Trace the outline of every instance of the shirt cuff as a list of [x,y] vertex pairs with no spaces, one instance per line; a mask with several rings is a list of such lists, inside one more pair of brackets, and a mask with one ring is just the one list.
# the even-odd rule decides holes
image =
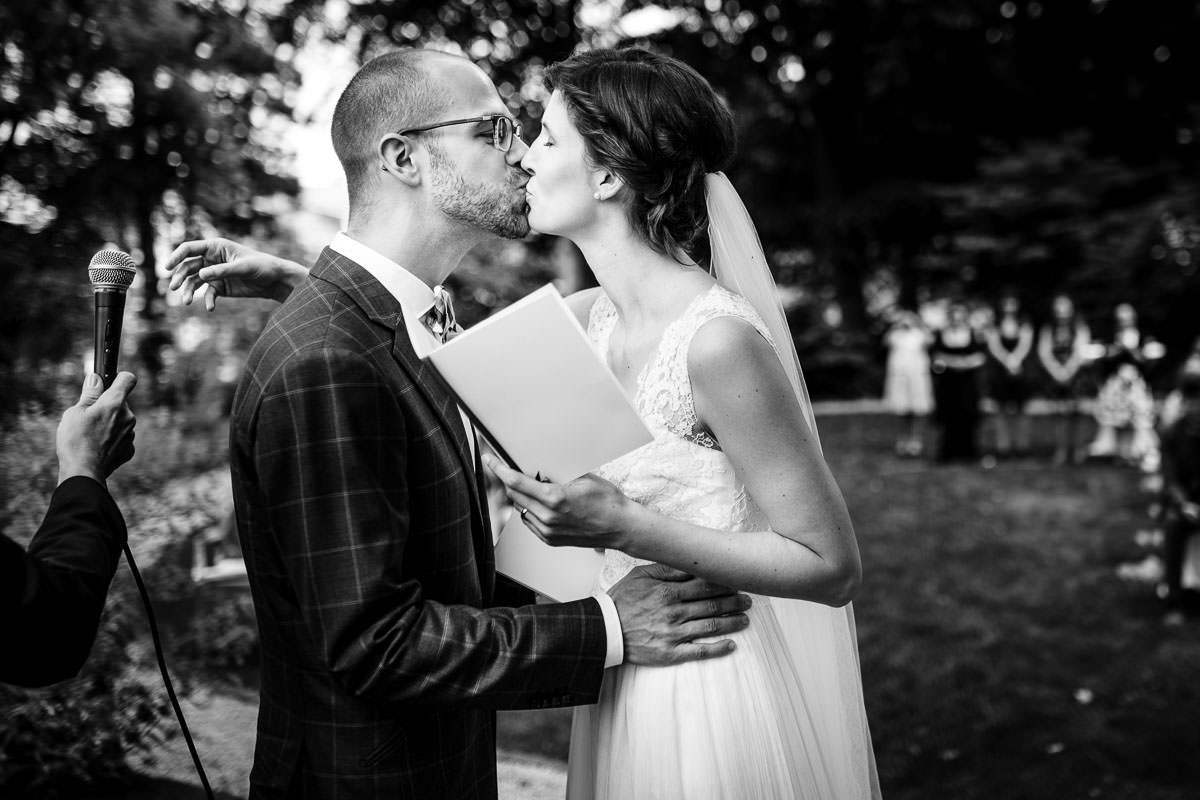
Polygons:
[[594,596],[600,607],[604,622],[607,640],[607,647],[604,665],[605,669],[622,664],[624,659],[623,636],[620,620],[613,600],[605,592],[596,592]]

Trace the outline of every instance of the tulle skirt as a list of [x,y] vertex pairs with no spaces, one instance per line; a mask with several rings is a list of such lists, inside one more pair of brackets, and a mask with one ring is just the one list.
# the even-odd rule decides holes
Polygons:
[[794,663],[769,598],[754,597],[749,628],[732,636],[738,647],[730,656],[667,667],[620,666],[607,671],[597,705],[576,708],[572,729],[567,798],[571,800],[858,800],[872,796],[873,766],[868,749],[857,759],[822,751],[841,747],[839,741],[820,741],[812,711],[822,699],[807,697],[801,676],[804,668]]

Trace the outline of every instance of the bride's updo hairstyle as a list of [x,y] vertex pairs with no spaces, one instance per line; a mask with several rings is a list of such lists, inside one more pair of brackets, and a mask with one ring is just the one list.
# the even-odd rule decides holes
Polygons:
[[545,86],[560,93],[572,122],[583,138],[591,164],[613,171],[624,181],[627,195],[623,198],[632,227],[655,250],[675,257],[682,252],[698,260],[706,249],[707,216],[704,185],[705,174],[725,169],[733,159],[737,143],[733,115],[707,81],[697,71],[678,60],[639,48],[623,48],[586,51],[547,68]]

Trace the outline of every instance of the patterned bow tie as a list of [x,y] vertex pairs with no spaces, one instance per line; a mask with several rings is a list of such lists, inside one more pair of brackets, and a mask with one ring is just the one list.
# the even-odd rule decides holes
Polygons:
[[426,326],[440,342],[445,343],[461,332],[461,328],[457,323],[453,306],[452,295],[440,284],[433,288],[434,300],[434,306],[422,317],[422,321]]

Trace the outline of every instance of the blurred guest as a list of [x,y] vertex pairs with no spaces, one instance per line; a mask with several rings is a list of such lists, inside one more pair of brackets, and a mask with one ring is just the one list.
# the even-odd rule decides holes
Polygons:
[[135,420],[125,401],[137,381],[132,373],[121,372],[106,392],[98,375],[88,375],[79,402],[65,412],[57,430],[58,484],[43,522],[26,550],[7,536],[0,533],[0,682],[30,687],[48,685],[74,676],[85,662],[97,630],[108,589],[127,535],[124,519],[105,486],[105,478],[134,455],[133,432]]
[[1182,415],[1184,398],[1182,388],[1184,380],[1190,374],[1200,375],[1200,338],[1196,338],[1180,370],[1176,384],[1164,399],[1159,413],[1158,424],[1160,430],[1165,430]]
[[933,376],[935,418],[941,430],[938,458],[942,462],[974,460],[978,454],[978,437],[980,389],[980,371],[986,362],[986,345],[982,336],[970,324],[968,307],[962,301],[954,301],[948,307],[946,324],[934,334],[931,349],[931,365]]
[[987,346],[992,359],[988,383],[990,395],[997,405],[996,426],[996,450],[998,456],[1007,456],[1015,452],[1024,454],[1029,448],[1029,423],[1026,411],[1030,390],[1025,364],[1033,345],[1034,329],[1021,308],[1020,300],[1015,294],[1007,293],[1001,297],[994,323],[986,331]]
[[145,385],[149,388],[148,403],[156,407],[172,409],[178,407],[180,398],[174,380],[174,373],[177,360],[174,343],[174,337],[167,330],[151,330],[141,337],[138,343],[137,352],[144,376],[148,378]]
[[1045,393],[1055,407],[1054,439],[1055,445],[1054,463],[1060,464],[1078,461],[1077,440],[1077,428],[1080,410],[1080,370],[1084,363],[1091,334],[1086,323],[1078,313],[1072,300],[1067,295],[1059,293],[1053,298],[1050,320],[1041,328],[1038,338],[1038,358],[1050,380]]
[[919,456],[923,451],[925,419],[932,409],[933,403],[929,354],[932,336],[917,313],[902,309],[895,313],[892,324],[884,336],[884,342],[888,350],[885,374],[884,400],[891,410],[905,420],[904,431],[894,446],[898,455]]
[[1164,428],[1162,436],[1162,465],[1165,514],[1164,534],[1165,588],[1164,601],[1170,611],[1178,611],[1182,603],[1184,566],[1189,540],[1200,528],[1200,358],[1186,362],[1177,384],[1180,400],[1177,418]]
[[1157,441],[1154,431],[1154,400],[1145,378],[1145,370],[1148,364],[1163,354],[1162,346],[1144,335],[1139,328],[1137,314],[1129,303],[1121,303],[1114,310],[1115,325],[1112,341],[1105,348],[1100,363],[1103,381],[1096,399],[1094,414],[1098,427],[1096,436],[1088,448],[1089,457],[1105,457],[1116,456],[1132,464],[1157,454]]

